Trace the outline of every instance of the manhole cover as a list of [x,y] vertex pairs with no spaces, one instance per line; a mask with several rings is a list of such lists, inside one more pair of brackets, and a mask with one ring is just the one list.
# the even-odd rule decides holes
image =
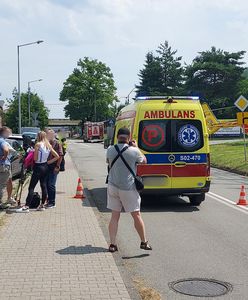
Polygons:
[[205,297],[214,297],[223,295],[231,291],[232,287],[229,283],[223,282],[217,280],[209,279],[195,278],[191,278],[189,279],[185,279],[176,281],[169,284],[170,288],[179,293],[192,296]]

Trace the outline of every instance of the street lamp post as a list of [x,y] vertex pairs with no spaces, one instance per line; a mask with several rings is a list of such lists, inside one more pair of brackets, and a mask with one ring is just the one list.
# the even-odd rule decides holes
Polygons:
[[129,93],[126,98],[126,104],[129,104],[130,99],[129,101],[130,94],[137,88],[135,86]]
[[42,81],[42,79],[37,79],[39,80],[33,80],[28,82],[28,123],[30,127],[31,125],[31,121],[30,123],[31,119],[31,108],[30,93],[30,84],[36,82]]
[[21,135],[21,127],[22,126],[21,119],[21,101],[20,84],[20,47],[21,47],[27,46],[35,44],[39,44],[43,42],[42,40],[37,40],[39,41],[24,44],[18,45],[17,46],[17,50],[18,66],[18,107],[19,123],[19,132]]

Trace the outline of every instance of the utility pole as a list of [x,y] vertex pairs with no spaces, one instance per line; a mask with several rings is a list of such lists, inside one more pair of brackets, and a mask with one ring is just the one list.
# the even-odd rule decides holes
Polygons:
[[33,80],[28,82],[28,125],[31,126],[31,102],[30,95],[31,97],[30,88],[30,84],[34,82],[42,81],[42,79],[37,79],[39,80]]
[[39,44],[43,42],[42,40],[37,40],[39,41],[24,44],[18,45],[17,46],[17,51],[18,69],[18,107],[19,129],[19,133],[21,134],[22,121],[21,110],[21,99],[20,82],[20,49],[19,51],[20,47],[22,47],[27,46],[35,44]]

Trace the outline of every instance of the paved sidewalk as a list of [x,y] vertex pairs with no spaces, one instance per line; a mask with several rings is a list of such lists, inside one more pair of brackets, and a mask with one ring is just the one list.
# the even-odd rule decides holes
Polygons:
[[92,299],[96,300],[109,299],[120,300],[131,299],[121,277],[112,255],[106,251],[107,244],[100,228],[93,210],[86,199],[83,206],[81,200],[71,198],[75,193],[78,175],[68,154],[66,158],[66,172],[59,174],[57,189],[57,207],[43,212],[32,211],[28,214],[16,214],[7,215],[7,222],[0,231],[0,299],[43,299]]

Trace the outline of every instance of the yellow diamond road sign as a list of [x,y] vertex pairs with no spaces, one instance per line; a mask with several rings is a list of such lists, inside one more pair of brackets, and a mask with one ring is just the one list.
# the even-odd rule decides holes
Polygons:
[[245,97],[241,95],[235,102],[236,103],[234,103],[236,107],[238,107],[241,111],[245,111],[245,110],[248,106],[248,101]]

